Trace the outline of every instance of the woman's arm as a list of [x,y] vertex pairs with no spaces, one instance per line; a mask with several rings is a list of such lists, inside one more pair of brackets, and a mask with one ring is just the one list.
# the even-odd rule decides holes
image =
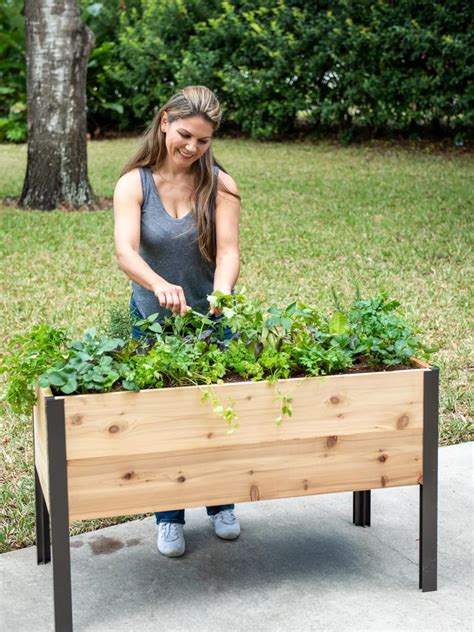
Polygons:
[[114,233],[116,256],[119,268],[123,270],[128,277],[146,289],[152,291],[158,299],[162,307],[184,314],[187,308],[184,293],[180,286],[172,285],[152,270],[139,254],[142,193],[139,170],[134,169],[121,177],[117,183],[114,193]]
[[[238,189],[233,178],[220,170],[216,208],[216,267],[214,277],[214,289],[229,294],[233,288],[239,276],[240,268],[239,233],[240,209],[240,201]],[[211,309],[211,313],[217,313],[216,309]]]

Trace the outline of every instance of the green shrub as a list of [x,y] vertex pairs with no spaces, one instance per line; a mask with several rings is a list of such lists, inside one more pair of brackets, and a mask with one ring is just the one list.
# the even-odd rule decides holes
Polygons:
[[22,13],[23,2],[16,0],[6,0],[0,4],[0,141],[25,142],[27,133],[26,114],[26,73],[25,52],[24,19]]
[[[96,34],[97,45],[90,55],[87,87],[89,132],[94,133],[110,129],[133,130],[145,127],[162,104],[181,87],[188,84],[206,84],[218,94],[224,109],[224,127],[242,131],[255,138],[278,138],[293,133],[303,120],[306,129],[339,130],[342,141],[349,142],[359,126],[374,133],[392,131],[415,134],[427,126],[452,133],[458,146],[472,131],[474,120],[474,5],[464,0],[379,2],[340,0],[336,2],[292,0],[126,0],[101,1],[79,0],[83,18]],[[23,141],[26,134],[26,80],[22,4],[19,0],[8,0],[0,5],[0,140]]]
[[355,126],[363,126],[374,131],[389,129],[410,132],[428,124],[463,133],[472,127],[474,115],[474,50],[473,5],[460,0],[415,3],[404,0],[396,3],[341,0],[334,3],[273,0],[239,0],[201,3],[194,0],[169,0],[159,3],[149,0],[143,0],[121,15],[113,74],[127,100],[125,121],[143,124],[149,120],[157,107],[181,86],[194,83],[204,84],[216,91],[224,107],[226,125],[243,131],[255,138],[273,138],[292,133],[301,117],[314,126],[340,129],[344,140],[350,140]]

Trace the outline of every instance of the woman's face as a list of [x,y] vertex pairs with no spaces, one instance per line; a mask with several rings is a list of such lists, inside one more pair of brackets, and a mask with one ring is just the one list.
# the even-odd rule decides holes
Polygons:
[[168,158],[177,166],[186,168],[192,164],[197,160],[206,152],[210,145],[213,131],[212,125],[201,116],[195,116],[177,119],[172,122],[168,121],[166,113],[164,113],[161,124],[161,129],[166,135],[166,145],[168,153]]

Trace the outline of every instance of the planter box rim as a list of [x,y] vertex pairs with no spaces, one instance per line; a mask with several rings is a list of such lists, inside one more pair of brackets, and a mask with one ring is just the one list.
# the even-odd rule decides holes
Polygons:
[[[195,388],[206,389],[220,387],[232,388],[244,384],[251,385],[265,383],[267,380],[260,380],[256,381],[248,380],[241,380],[234,382],[227,382],[206,384],[177,386],[158,388],[141,389],[138,391],[131,391],[124,389],[114,391],[94,392],[66,395],[68,394],[53,395],[50,387],[38,387],[46,399],[87,398],[94,396],[123,394],[126,393],[137,395],[143,393],[159,391],[171,391],[179,393],[183,389]],[[355,379],[361,376],[374,375],[385,375],[401,373],[420,372],[436,369],[437,367],[430,365],[423,361],[416,358],[411,358],[415,366],[411,368],[382,371],[362,371],[355,373],[343,373],[319,376],[309,376],[279,379],[273,383],[266,383],[270,386],[285,384],[296,384],[310,379],[313,380],[323,381],[336,378],[339,379],[348,378]]]

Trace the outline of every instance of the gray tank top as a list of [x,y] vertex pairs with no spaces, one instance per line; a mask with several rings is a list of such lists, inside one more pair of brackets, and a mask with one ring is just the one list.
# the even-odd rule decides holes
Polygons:
[[[206,296],[213,291],[215,264],[205,260],[199,251],[197,225],[191,212],[179,219],[173,218],[164,208],[151,172],[149,168],[139,168],[144,202],[141,208],[141,227],[139,254],[154,271],[170,283],[183,287],[187,305],[204,314],[210,309]],[[171,311],[161,307],[158,300],[152,292],[132,280],[133,298],[138,309],[144,318],[155,312],[159,313],[158,320],[163,321],[164,317],[171,315]],[[217,173],[219,168],[215,167]]]

